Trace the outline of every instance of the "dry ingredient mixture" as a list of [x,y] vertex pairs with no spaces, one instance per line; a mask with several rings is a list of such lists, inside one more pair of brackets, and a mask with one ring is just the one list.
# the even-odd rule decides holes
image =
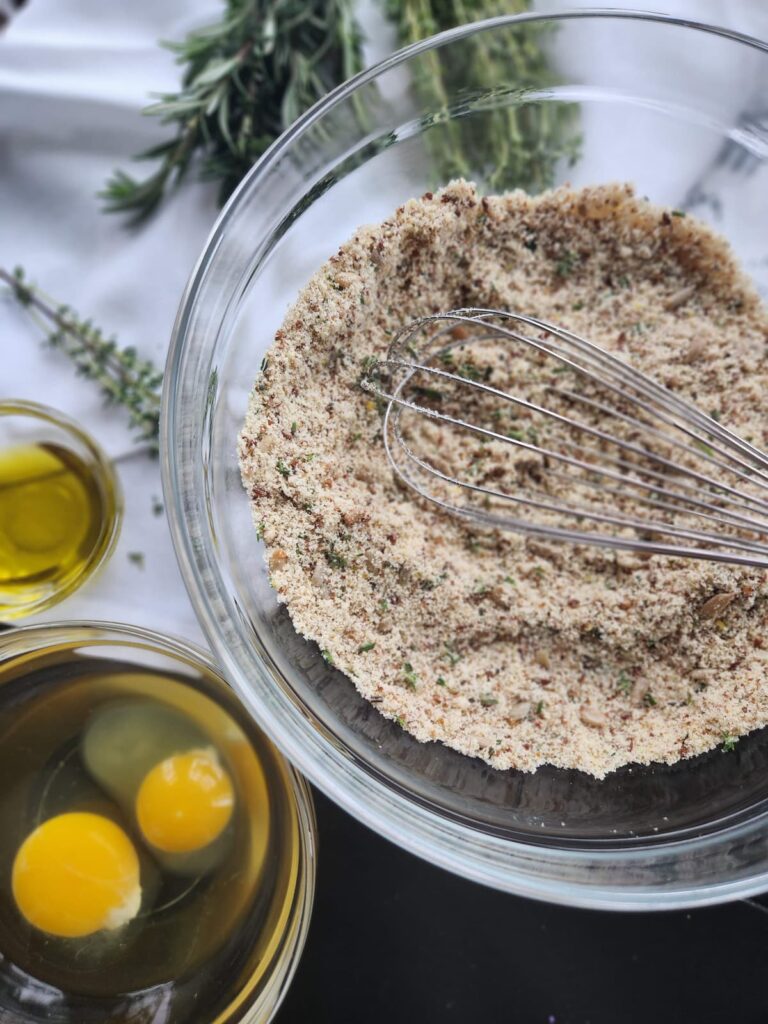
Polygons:
[[257,379],[239,444],[243,482],[250,496],[258,536],[266,542],[271,580],[299,632],[318,642],[326,659],[347,674],[364,697],[421,741],[437,740],[500,769],[533,770],[545,763],[601,776],[627,763],[673,762],[721,745],[727,752],[741,735],[768,723],[768,639],[766,635],[768,580],[764,571],[554,543],[478,528],[445,516],[396,484],[381,441],[381,409],[358,385],[368,359],[385,354],[394,332],[414,317],[466,305],[523,311],[566,326],[624,357],[762,448],[768,447],[768,314],[724,241],[694,219],[640,200],[626,184],[481,198],[470,183],[459,182],[407,203],[382,225],[361,229],[315,274],[291,308]]

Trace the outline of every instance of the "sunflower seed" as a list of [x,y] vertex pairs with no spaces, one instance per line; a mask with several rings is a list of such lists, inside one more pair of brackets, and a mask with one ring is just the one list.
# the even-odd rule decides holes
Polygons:
[[724,612],[737,596],[735,592],[722,592],[714,595],[707,600],[699,609],[699,616],[701,619],[708,620],[716,618]]

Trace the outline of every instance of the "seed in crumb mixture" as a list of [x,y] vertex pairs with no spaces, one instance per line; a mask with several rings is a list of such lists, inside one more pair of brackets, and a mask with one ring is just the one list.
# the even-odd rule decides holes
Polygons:
[[422,741],[437,740],[499,768],[532,771],[545,763],[602,776],[626,763],[672,762],[717,747],[731,751],[737,737],[768,723],[765,634],[767,574],[754,569],[543,542],[531,537],[479,529],[423,504],[394,480],[382,443],[380,407],[358,384],[372,358],[384,356],[394,332],[415,317],[466,305],[525,312],[566,326],[630,362],[766,449],[768,315],[725,242],[700,222],[639,200],[627,184],[480,198],[472,185],[461,181],[406,204],[381,225],[361,229],[311,279],[286,317],[254,389],[239,443],[240,465],[257,530],[266,543],[272,582],[295,623],[382,713]]

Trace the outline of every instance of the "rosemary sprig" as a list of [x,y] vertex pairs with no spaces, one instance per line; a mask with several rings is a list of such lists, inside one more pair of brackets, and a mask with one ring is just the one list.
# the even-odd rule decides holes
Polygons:
[[28,281],[22,268],[18,267],[11,273],[0,267],[0,280],[20,304],[28,310],[45,333],[47,343],[63,352],[72,359],[79,374],[95,381],[100,387],[107,402],[122,405],[128,409],[131,428],[136,431],[138,440],[146,443],[154,455],[158,450],[161,374],[150,361],[140,359],[133,347],[119,348],[114,338],[108,338],[89,320],[82,319],[66,305],[58,304]]
[[[495,192],[519,187],[533,192],[552,185],[559,160],[574,160],[581,144],[576,125],[577,107],[569,103],[536,103],[529,93],[551,86],[555,81],[542,43],[549,27],[533,22],[468,38],[459,46],[448,46],[421,56],[414,86],[425,107],[438,112],[426,136],[438,183],[454,177],[475,177],[480,167],[487,187]],[[431,34],[476,20],[524,12],[531,6],[526,0],[420,0],[387,0],[388,13],[397,25],[400,41],[404,46]],[[462,106],[475,108],[472,117],[446,120],[451,82],[462,82]]]
[[169,140],[139,155],[136,159],[160,161],[156,170],[142,181],[117,170],[102,193],[108,211],[129,213],[136,222],[153,213],[163,198],[196,163],[201,177],[219,181],[219,200],[223,203],[252,165],[279,134],[320,97],[362,68],[361,36],[352,12],[355,0],[226,0],[226,13],[221,21],[189,35],[183,42],[167,44],[184,68],[181,91],[163,96],[144,112],[174,127]]
[[[137,156],[139,160],[159,161],[155,171],[142,180],[117,169],[101,194],[108,211],[128,213],[135,223],[151,215],[166,196],[195,165],[201,178],[219,181],[219,200],[223,203],[264,150],[306,109],[329,90],[362,69],[361,34],[353,13],[356,0],[227,0],[223,20],[169,45],[184,68],[180,92],[164,95],[144,112],[173,127],[169,139]],[[533,22],[422,55],[415,69],[414,88],[439,124],[426,137],[435,165],[436,183],[456,177],[474,177],[480,164],[488,187],[497,190],[520,187],[533,191],[551,185],[558,160],[573,159],[579,147],[574,105],[528,102],[526,94],[554,83],[541,40],[547,28]],[[408,44],[445,29],[477,19],[528,10],[527,0],[381,0],[398,29],[401,44]],[[463,82],[462,101],[482,110],[471,118],[453,120],[441,116],[447,109],[451,81]]]

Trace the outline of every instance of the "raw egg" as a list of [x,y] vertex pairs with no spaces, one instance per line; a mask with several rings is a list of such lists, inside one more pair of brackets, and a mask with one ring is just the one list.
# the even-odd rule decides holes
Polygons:
[[219,837],[231,819],[234,806],[234,793],[231,778],[220,764],[213,750],[209,747],[171,756],[158,764],[146,775],[139,789],[136,801],[136,815],[141,832],[150,844],[167,853],[189,853],[207,846]]
[[174,708],[151,701],[137,701],[105,707],[92,719],[84,734],[82,747],[84,763],[95,781],[115,799],[135,824],[150,853],[164,868],[177,874],[196,875],[208,873],[220,864],[231,848],[236,797],[232,779],[215,747],[198,725]]
[[40,930],[59,937],[72,938],[87,936],[104,929],[113,930],[126,924],[136,916],[141,903],[139,858],[131,840],[117,824],[104,816],[87,812],[70,812],[53,817],[39,826],[24,840],[15,857],[12,872],[12,891],[18,910],[29,923]]

